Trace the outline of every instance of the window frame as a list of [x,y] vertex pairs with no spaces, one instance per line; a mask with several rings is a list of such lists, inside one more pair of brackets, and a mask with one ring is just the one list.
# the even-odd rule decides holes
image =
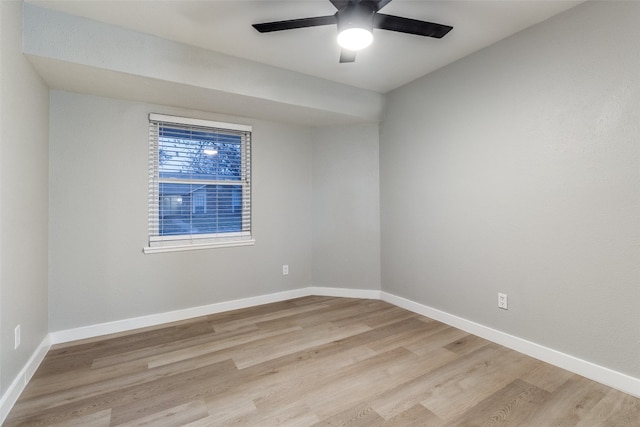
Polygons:
[[[253,237],[252,220],[251,179],[251,145],[252,127],[248,125],[235,124],[153,113],[149,113],[149,156],[148,161],[149,171],[148,208],[148,235],[147,246],[143,248],[144,254],[215,248],[254,245],[255,241]],[[216,180],[160,178],[159,133],[160,126],[172,127],[171,125],[199,129],[208,132],[233,133],[241,136],[241,179],[224,181]],[[160,214],[161,210],[160,185],[165,183],[234,186],[242,186],[241,221],[241,231],[210,233],[169,234],[165,235],[160,235]]]

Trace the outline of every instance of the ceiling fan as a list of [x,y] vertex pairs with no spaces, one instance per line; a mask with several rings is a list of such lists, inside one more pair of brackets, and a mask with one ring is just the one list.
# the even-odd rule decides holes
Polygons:
[[328,0],[339,10],[333,15],[288,20],[263,23],[252,25],[256,30],[262,33],[301,28],[337,24],[338,32],[338,43],[342,48],[340,58],[340,63],[355,62],[356,52],[370,45],[373,40],[372,28],[381,29],[429,37],[442,38],[454,27],[445,25],[379,13],[378,12],[392,0]]

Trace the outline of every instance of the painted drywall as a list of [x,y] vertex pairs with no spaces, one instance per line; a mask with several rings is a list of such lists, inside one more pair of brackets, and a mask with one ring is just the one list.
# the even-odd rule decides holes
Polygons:
[[376,290],[380,290],[379,151],[379,132],[377,124],[320,128],[312,131],[313,152],[313,282],[315,286],[324,286]]
[[[0,111],[0,211],[0,358],[2,365],[0,380],[0,395],[4,393],[48,333],[47,325],[48,187],[48,89],[22,54],[22,2],[2,1],[0,5],[0,71]],[[19,347],[14,351],[14,327],[21,325],[21,342]]]
[[[311,285],[311,147],[306,128],[177,109],[52,90],[50,128],[50,331],[57,331],[294,289]],[[147,115],[152,112],[253,125],[252,165],[253,171],[253,225],[256,244],[252,246],[143,255],[142,250],[147,240],[148,122]],[[282,264],[289,264],[289,275],[282,276]]]
[[294,120],[308,124],[331,121],[378,122],[382,116],[384,96],[379,93],[349,86],[163,39],[158,37],[55,11],[26,3],[24,7],[25,18],[24,49],[52,87],[98,94],[109,93],[112,97],[193,108],[193,101],[208,107],[205,111],[219,111],[244,116],[275,119],[286,122]]
[[[382,289],[389,292],[638,378],[640,374],[640,119],[640,52],[636,45],[640,39],[639,2],[588,2],[390,93],[380,141],[381,168]],[[509,311],[497,309],[497,292],[508,293]]]

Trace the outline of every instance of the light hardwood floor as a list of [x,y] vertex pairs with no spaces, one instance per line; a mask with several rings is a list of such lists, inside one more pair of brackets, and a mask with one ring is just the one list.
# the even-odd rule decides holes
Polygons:
[[325,297],[307,297],[288,301],[228,312],[127,333],[60,345],[52,348],[8,417],[5,426],[27,425],[92,426],[324,426],[640,426],[640,399],[631,396],[382,301]]

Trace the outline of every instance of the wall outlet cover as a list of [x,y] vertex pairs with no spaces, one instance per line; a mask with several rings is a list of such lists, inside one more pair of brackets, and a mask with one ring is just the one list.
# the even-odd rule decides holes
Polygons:
[[16,349],[20,346],[21,340],[21,327],[22,326],[18,325],[15,327],[14,334],[14,349]]
[[498,307],[505,310],[508,310],[508,299],[507,294],[503,293],[498,293]]

